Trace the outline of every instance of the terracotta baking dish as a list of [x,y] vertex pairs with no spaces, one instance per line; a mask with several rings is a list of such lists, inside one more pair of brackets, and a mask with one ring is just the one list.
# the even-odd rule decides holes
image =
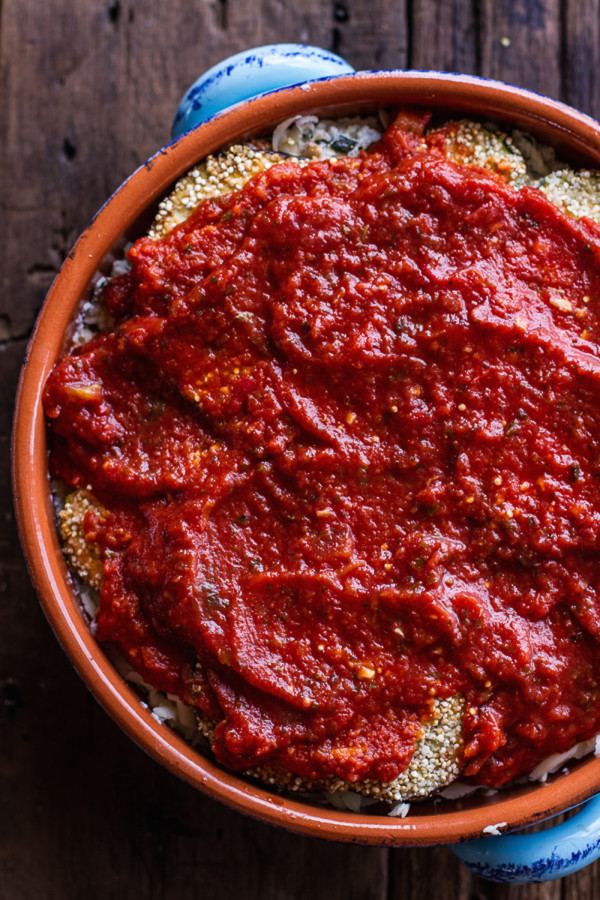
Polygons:
[[125,241],[141,233],[148,215],[175,180],[201,158],[231,141],[269,132],[275,124],[297,113],[345,114],[403,105],[416,105],[450,113],[505,122],[525,129],[556,148],[559,155],[578,164],[600,167],[600,126],[587,117],[552,100],[497,83],[455,75],[390,71],[337,76],[278,90],[238,104],[176,139],[139,168],[112,196],[82,234],[52,286],[39,317],[22,372],[14,426],[14,488],[20,533],[31,575],[47,617],[71,661],[93,694],[119,725],[156,760],[200,790],[242,812],[301,833],[351,842],[382,845],[427,845],[481,837],[486,827],[499,824],[502,831],[523,827],[580,803],[600,790],[600,759],[589,758],[573,765],[568,773],[552,777],[544,784],[528,784],[501,791],[493,796],[413,804],[406,820],[381,815],[344,813],[276,794],[218,767],[152,718],[129,686],[122,680],[87,629],[60,549],[50,495],[45,427],[40,400],[44,380],[63,350],[73,314],[105,261],[119,252]]

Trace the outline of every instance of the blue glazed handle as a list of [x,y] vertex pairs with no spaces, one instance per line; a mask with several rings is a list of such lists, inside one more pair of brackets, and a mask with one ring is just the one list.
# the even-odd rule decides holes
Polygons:
[[522,884],[553,880],[574,873],[600,857],[600,793],[583,805],[570,819],[545,831],[534,833],[516,833],[484,838],[451,846],[452,851],[473,872],[491,881]]
[[354,69],[339,56],[323,49],[299,44],[273,44],[247,50],[225,59],[204,73],[186,92],[179,104],[172,127],[172,138],[176,138],[200,124],[212,116],[242,101],[272,90],[320,78],[354,73]]

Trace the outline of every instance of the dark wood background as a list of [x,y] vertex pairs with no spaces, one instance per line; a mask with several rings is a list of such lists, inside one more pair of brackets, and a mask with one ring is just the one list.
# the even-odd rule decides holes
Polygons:
[[15,386],[29,333],[48,287],[74,241],[96,209],[135,167],[168,140],[171,120],[181,94],[202,71],[235,51],[274,41],[303,41],[336,50],[358,68],[440,69],[491,76],[559,98],[600,118],[600,0],[248,0],[0,0],[0,370],[2,374],[0,444],[0,803],[0,900],[90,900],[228,898],[271,900],[418,900],[509,900],[581,900],[600,896],[599,864],[557,883],[519,888],[492,885],[470,876],[446,848],[391,850],[338,845],[288,834],[249,820],[200,795],[152,762],[116,728],[79,682],[39,610],[22,559],[11,509],[9,465],[10,427]]

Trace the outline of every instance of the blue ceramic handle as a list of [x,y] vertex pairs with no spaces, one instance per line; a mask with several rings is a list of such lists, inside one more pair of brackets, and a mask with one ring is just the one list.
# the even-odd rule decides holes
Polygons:
[[467,867],[480,876],[493,881],[521,884],[553,880],[574,873],[600,857],[600,793],[586,803],[568,820],[544,831],[533,833],[516,833],[484,838],[451,846],[452,851]]
[[339,56],[323,49],[299,44],[273,44],[244,51],[222,61],[203,74],[186,92],[179,104],[172,128],[172,137],[176,138],[218,113],[240,102],[272,90],[326,77],[353,73],[354,69]]

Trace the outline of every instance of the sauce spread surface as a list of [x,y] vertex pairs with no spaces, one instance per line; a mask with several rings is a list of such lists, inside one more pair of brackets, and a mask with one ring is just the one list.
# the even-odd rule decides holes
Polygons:
[[401,115],[374,150],[356,159],[274,165],[237,193],[202,203],[188,220],[158,242],[142,237],[129,253],[133,270],[109,283],[103,295],[118,324],[57,364],[46,385],[44,404],[53,426],[52,472],[74,486],[89,486],[105,510],[85,517],[87,539],[100,545],[105,571],[96,626],[99,641],[113,641],[150,684],[179,696],[215,723],[213,748],[218,761],[237,770],[268,761],[305,777],[391,780],[408,765],[433,698],[465,695],[463,768],[480,783],[500,784],[600,729],[600,569],[600,228],[562,214],[535,188],[515,190],[491,173],[449,162],[435,139],[422,136],[427,117]]

